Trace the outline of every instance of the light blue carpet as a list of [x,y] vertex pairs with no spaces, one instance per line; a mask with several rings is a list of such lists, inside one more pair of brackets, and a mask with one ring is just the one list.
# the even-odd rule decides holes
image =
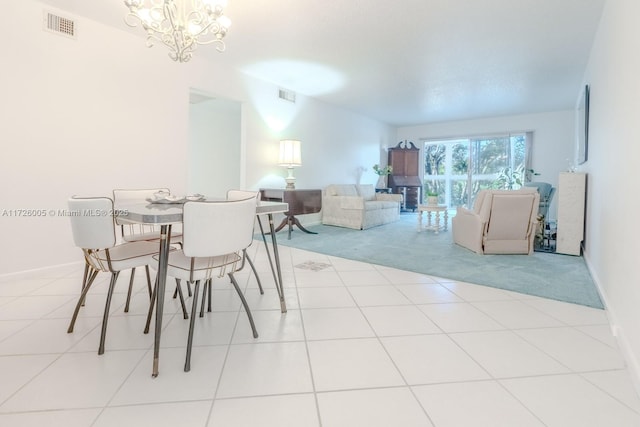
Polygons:
[[602,309],[603,305],[583,258],[571,256],[536,252],[532,255],[478,255],[453,243],[450,230],[436,235],[431,232],[417,232],[417,216],[413,213],[403,213],[397,222],[361,231],[338,227],[319,225],[307,227],[320,234],[314,235],[304,233],[295,227],[290,240],[287,240],[286,226],[278,235],[278,244],[339,257],[366,262],[472,283],[479,284]]

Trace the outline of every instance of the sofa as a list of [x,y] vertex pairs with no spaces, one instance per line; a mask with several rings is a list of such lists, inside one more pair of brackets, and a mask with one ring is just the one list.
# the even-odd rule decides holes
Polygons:
[[452,229],[453,239],[455,243],[479,254],[531,254],[533,250],[539,200],[539,194],[535,188],[524,187],[519,190],[482,190],[478,192],[472,211],[463,207],[458,207],[456,214],[452,219]]
[[322,224],[362,230],[396,221],[399,219],[402,195],[398,194],[376,193],[373,185],[339,184],[332,184],[325,188],[322,195]]

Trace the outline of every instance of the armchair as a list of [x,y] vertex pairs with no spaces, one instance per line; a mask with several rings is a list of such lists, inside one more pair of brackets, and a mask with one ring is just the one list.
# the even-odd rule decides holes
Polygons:
[[452,235],[455,243],[479,254],[532,254],[537,220],[537,213],[540,196],[535,188],[526,187],[519,190],[482,190],[478,194],[472,210],[462,207],[458,207],[456,215],[452,220]]
[[540,196],[538,214],[543,215],[545,219],[548,219],[548,211],[552,200],[556,190],[551,184],[543,182],[531,182],[523,184],[525,187],[529,187],[536,188]]

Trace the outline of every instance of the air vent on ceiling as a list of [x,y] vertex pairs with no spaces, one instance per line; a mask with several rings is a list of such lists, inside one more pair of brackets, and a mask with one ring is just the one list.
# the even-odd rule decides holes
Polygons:
[[290,91],[282,89],[279,89],[279,98],[284,100],[287,101],[294,103],[296,102],[296,96],[295,92]]
[[48,11],[44,11],[44,28],[46,31],[65,36],[71,38],[75,39],[77,34],[77,26],[75,21],[69,18],[64,17]]

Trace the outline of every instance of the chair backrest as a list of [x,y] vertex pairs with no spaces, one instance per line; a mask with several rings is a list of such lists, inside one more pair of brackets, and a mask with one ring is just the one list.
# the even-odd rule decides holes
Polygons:
[[517,190],[504,190],[490,189],[480,190],[477,194],[473,207],[473,211],[480,216],[484,223],[488,220],[492,204],[491,202],[494,195],[505,195],[532,194],[537,193],[536,188],[523,187]]
[[[169,188],[155,188],[151,189],[113,189],[113,203],[116,210],[120,209],[128,203],[133,202],[142,202],[149,198],[154,198],[154,194],[160,191],[170,193]],[[115,220],[117,225],[129,224],[128,222],[116,216]]]
[[114,247],[116,243],[116,237],[113,213],[114,207],[113,202],[110,198],[104,197],[82,197],[73,196],[68,201],[72,231],[75,245],[83,249],[102,249]]
[[487,195],[490,190],[481,190],[477,193],[473,206],[473,211],[477,214],[479,214],[483,205],[485,196]]
[[242,200],[250,198],[256,198],[256,204],[259,199],[260,191],[240,190],[233,189],[227,191],[227,200]]
[[550,203],[555,192],[555,188],[551,184],[543,182],[529,182],[524,184],[523,186],[536,188],[540,196],[540,203]]
[[183,251],[186,256],[193,257],[212,257],[236,252],[246,248],[253,242],[253,229],[257,204],[254,192],[254,197],[241,200],[234,200],[215,202],[185,202],[183,213]]
[[535,191],[531,192],[515,190],[517,191],[495,192],[490,193],[484,201],[490,203],[490,214],[486,227],[485,235],[487,239],[492,240],[526,239],[531,233],[533,222],[535,224],[539,200],[539,194]]

